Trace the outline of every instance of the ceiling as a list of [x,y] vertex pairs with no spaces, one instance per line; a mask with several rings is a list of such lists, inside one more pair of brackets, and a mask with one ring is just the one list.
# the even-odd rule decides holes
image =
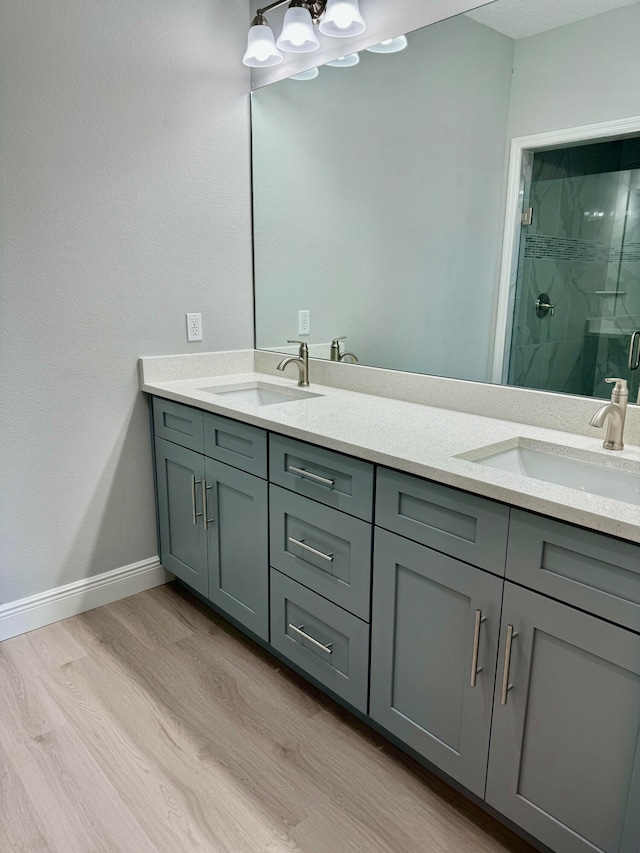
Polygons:
[[561,0],[507,0],[499,0],[484,7],[468,12],[467,16],[514,39],[526,38],[535,34],[613,10],[620,7],[634,5],[640,0]]

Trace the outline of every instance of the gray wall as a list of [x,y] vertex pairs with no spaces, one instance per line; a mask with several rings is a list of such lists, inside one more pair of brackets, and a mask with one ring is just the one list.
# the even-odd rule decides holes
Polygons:
[[[147,411],[137,387],[136,360],[139,355],[247,347],[252,345],[248,98],[249,76],[242,63],[249,4],[224,0],[56,0],[4,0],[0,17],[2,100],[0,122],[1,279],[0,284],[0,550],[0,603],[157,555]],[[186,345],[184,312],[203,312],[204,342]]]
[[640,4],[636,4],[516,41],[508,133],[510,138],[638,115],[640,111],[638,36],[640,32]]
[[257,336],[259,346],[276,347],[297,334],[297,310],[311,309],[310,343],[326,342],[339,335],[348,335],[346,346],[367,364],[474,379],[486,379],[492,305],[486,294],[492,292],[498,257],[497,235],[502,217],[505,140],[513,41],[463,16],[410,34],[408,50],[391,56],[363,53],[360,65],[351,69],[324,68],[312,82],[284,81],[252,95],[254,130],[254,182]]

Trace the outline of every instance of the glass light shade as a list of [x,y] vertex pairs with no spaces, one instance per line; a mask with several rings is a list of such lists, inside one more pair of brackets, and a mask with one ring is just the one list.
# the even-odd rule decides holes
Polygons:
[[310,12],[302,7],[294,7],[288,9],[285,15],[281,34],[277,41],[277,47],[284,51],[292,53],[305,53],[314,51],[319,48],[319,41],[315,32]]
[[291,76],[290,79],[294,80],[305,81],[314,79],[319,76],[319,71],[317,67]]
[[359,11],[358,0],[328,0],[325,12],[319,24],[320,32],[328,36],[349,38],[356,36],[365,31],[366,25]]
[[326,65],[333,67],[337,67],[342,68],[355,66],[360,62],[360,58],[358,53],[354,53],[339,58],[332,61],[327,62]]
[[283,57],[277,48],[272,30],[267,24],[258,24],[251,27],[248,34],[247,49],[243,58],[243,62],[246,66],[253,67],[267,67],[277,65],[283,61]]
[[385,40],[376,45],[366,48],[367,51],[377,53],[395,53],[405,49],[408,44],[407,38],[404,34],[395,38]]

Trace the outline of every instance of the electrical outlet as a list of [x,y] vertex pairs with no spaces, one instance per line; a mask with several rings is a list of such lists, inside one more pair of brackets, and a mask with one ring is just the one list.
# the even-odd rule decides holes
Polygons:
[[201,313],[186,313],[187,337],[188,342],[202,341],[202,317]]
[[300,310],[298,313],[298,335],[310,335],[310,310]]

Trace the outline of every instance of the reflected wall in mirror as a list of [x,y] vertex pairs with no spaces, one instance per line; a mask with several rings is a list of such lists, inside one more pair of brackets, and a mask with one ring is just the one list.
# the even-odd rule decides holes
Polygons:
[[[252,94],[256,347],[288,351],[287,340],[304,335],[313,356],[357,361],[361,364],[593,396],[608,396],[605,375],[628,377],[636,400],[640,371],[629,370],[629,344],[640,320],[640,57],[636,43],[640,25],[640,3],[615,0],[497,0],[491,5],[408,34],[408,48],[392,55],[362,52],[357,66],[323,67],[314,81],[284,80]],[[531,224],[520,224],[520,216],[531,207]],[[308,333],[301,324],[309,311]]]

